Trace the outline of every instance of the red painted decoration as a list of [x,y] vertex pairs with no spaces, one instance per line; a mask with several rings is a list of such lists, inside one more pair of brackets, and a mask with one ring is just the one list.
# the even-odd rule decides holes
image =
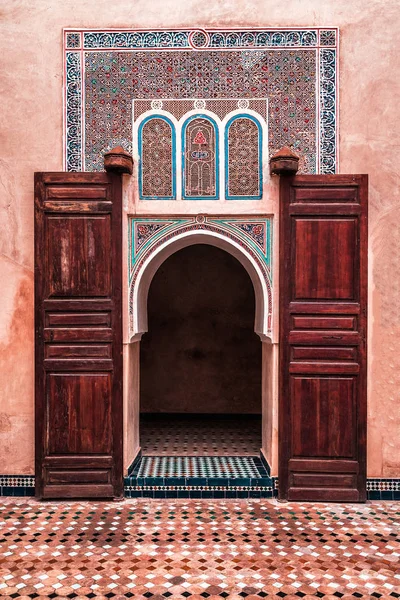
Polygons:
[[207,141],[202,131],[200,130],[199,130],[196,135],[193,141],[194,144],[205,145],[207,145]]

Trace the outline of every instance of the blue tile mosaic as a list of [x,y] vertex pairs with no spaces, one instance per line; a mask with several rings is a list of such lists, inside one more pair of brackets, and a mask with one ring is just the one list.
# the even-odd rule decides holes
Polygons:
[[136,465],[129,476],[125,478],[125,496],[130,497],[153,497],[180,498],[270,498],[277,494],[274,479],[269,477],[268,473],[259,457],[217,456],[195,456],[191,457],[183,456],[160,457],[144,456]]

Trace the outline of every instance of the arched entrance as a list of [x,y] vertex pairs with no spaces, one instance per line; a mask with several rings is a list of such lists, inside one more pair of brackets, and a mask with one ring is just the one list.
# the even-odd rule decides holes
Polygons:
[[143,455],[207,455],[222,456],[259,455],[261,444],[261,343],[254,331],[255,298],[253,285],[245,269],[231,254],[208,244],[197,244],[181,249],[165,260],[153,277],[148,296],[148,318],[149,330],[141,340],[140,393],[140,442]]
[[[259,448],[270,465],[276,463],[277,439],[276,441],[277,427],[273,420],[277,416],[277,411],[273,404],[277,402],[277,344],[272,344],[271,329],[272,296],[269,274],[256,252],[252,251],[251,243],[247,246],[237,237],[214,225],[210,226],[202,219],[189,226],[182,227],[170,235],[164,234],[142,258],[132,278],[129,297],[130,321],[129,343],[125,345],[125,371],[128,375],[125,379],[125,433],[124,437],[125,457],[125,469],[129,468],[133,460],[140,450],[139,416],[140,412],[140,341],[143,335],[148,329],[148,310],[149,290],[159,268],[164,268],[171,256],[177,256],[182,249],[212,247],[208,252],[216,251],[223,255],[229,254],[228,260],[234,261],[251,288],[253,302],[252,337],[256,333],[261,341],[262,350],[260,351],[258,376],[261,381],[259,397],[259,408],[262,415],[262,440]],[[237,412],[246,412],[245,408],[237,408]],[[158,318],[168,318],[167,314],[161,314]]]

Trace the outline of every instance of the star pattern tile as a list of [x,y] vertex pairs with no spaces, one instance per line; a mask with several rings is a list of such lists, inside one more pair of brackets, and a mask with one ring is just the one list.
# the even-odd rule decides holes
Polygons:
[[400,507],[398,503],[376,502],[364,505],[320,504],[279,504],[275,501],[261,500],[239,501],[128,500],[120,503],[98,502],[38,502],[34,500],[8,498],[0,506],[0,597],[24,599],[51,598],[118,600],[124,598],[160,600],[169,599],[206,599],[253,600],[270,597],[292,599],[323,598],[327,600],[367,598],[400,598]]

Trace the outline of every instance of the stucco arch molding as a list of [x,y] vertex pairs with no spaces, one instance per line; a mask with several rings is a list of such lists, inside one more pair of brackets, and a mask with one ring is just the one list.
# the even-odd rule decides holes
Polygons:
[[272,225],[270,217],[250,218],[230,217],[213,217],[198,216],[183,218],[129,218],[130,260],[129,289],[129,342],[138,341],[148,328],[147,317],[147,299],[151,282],[160,265],[172,254],[185,247],[196,244],[207,244],[215,246],[231,254],[243,265],[250,277],[255,291],[255,331],[263,341],[272,340],[272,273],[271,269]]

